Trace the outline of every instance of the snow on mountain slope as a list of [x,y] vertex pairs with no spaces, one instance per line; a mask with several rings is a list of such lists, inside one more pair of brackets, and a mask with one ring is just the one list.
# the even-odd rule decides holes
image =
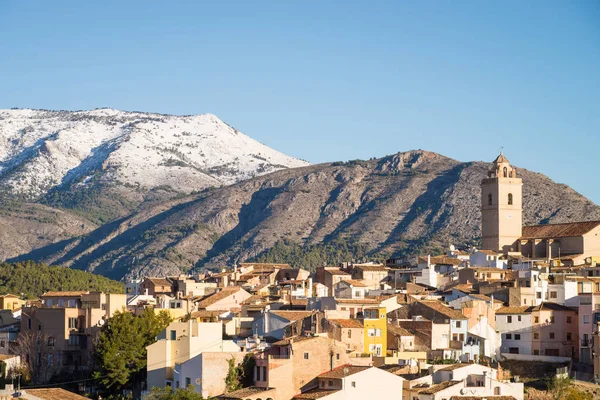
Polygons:
[[102,181],[129,185],[142,189],[169,186],[176,191],[186,193],[212,186],[228,185],[248,178],[287,168],[304,166],[308,163],[273,150],[238,131],[211,114],[188,116],[177,116],[103,109],[76,112],[16,109],[0,111],[0,191],[37,198],[56,186],[72,184],[84,185],[99,173]]

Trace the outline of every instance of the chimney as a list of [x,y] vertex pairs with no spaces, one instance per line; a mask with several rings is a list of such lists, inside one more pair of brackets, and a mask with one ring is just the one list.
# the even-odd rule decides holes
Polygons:
[[431,257],[428,253],[427,260],[427,268],[430,268],[431,262]]
[[313,297],[313,282],[312,277],[309,277],[308,280],[308,294],[306,295],[307,299],[309,297]]

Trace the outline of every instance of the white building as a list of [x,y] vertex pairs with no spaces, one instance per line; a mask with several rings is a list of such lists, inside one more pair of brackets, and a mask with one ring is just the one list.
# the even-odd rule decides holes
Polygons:
[[532,355],[532,323],[532,306],[519,306],[517,307],[505,307],[501,308],[496,311],[496,330],[501,334],[501,353],[507,353]]

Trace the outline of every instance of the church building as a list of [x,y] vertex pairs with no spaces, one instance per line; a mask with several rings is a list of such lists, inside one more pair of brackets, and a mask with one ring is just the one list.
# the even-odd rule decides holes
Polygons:
[[593,256],[600,257],[600,221],[577,222],[531,226],[522,226],[522,179],[518,177],[516,168],[512,167],[506,157],[501,153],[493,162],[487,177],[482,180],[481,184],[482,202],[481,206],[482,216],[482,249],[523,256],[532,259],[556,260],[573,265],[589,263]]

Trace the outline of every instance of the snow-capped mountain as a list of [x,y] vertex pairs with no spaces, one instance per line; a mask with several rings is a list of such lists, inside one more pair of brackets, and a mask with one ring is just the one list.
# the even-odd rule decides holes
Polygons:
[[286,168],[306,166],[307,162],[285,155],[262,144],[238,131],[211,114],[188,116],[178,116],[104,109],[71,112],[24,109],[0,110],[0,191],[33,199],[40,197],[53,188],[85,186],[91,181],[118,184],[145,190],[161,187],[169,187],[176,192],[187,193],[209,187],[227,185],[252,177]]

